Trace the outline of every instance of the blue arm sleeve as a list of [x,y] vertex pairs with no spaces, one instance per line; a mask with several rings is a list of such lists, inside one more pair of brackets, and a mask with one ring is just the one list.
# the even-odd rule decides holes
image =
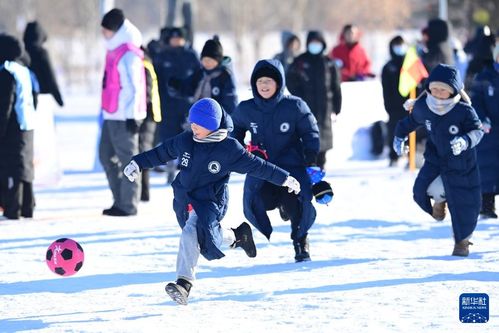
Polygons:
[[139,166],[141,170],[153,168],[153,167],[166,164],[167,162],[176,158],[178,154],[176,147],[178,147],[178,136],[176,136],[163,142],[162,144],[148,151],[139,154],[134,156],[133,159]]

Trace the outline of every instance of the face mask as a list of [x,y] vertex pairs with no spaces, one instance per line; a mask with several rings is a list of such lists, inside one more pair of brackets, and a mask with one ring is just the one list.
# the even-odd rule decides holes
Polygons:
[[323,47],[322,43],[318,42],[312,42],[308,44],[307,48],[310,53],[316,55],[322,53],[323,49]]
[[394,45],[392,48],[394,54],[398,56],[404,56],[406,54],[407,50],[407,46],[404,44],[400,44],[398,45]]

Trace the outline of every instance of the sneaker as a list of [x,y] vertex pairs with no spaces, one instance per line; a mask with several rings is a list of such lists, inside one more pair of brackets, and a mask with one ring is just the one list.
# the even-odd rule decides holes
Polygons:
[[440,221],[444,220],[444,219],[446,215],[446,201],[444,201],[439,203],[435,202],[433,206],[432,212],[432,216],[433,216],[435,220]]
[[235,242],[231,246],[231,248],[236,248],[240,247],[244,250],[248,257],[252,258],[256,257],[257,253],[256,247],[254,242],[251,228],[249,224],[244,221],[239,227],[233,230],[236,238]]
[[455,256],[467,257],[469,254],[469,246],[474,244],[468,240],[465,239],[457,243],[455,243],[454,249],[452,255]]
[[178,279],[176,283],[171,282],[166,285],[165,290],[168,295],[177,303],[181,305],[188,305],[188,298],[190,290],[192,285],[189,281],[182,279]]
[[293,244],[295,252],[295,262],[300,262],[309,261],[311,260],[309,252],[309,244],[307,236],[304,236],[302,239],[293,241]]
[[119,217],[128,216],[134,216],[136,215],[136,211],[135,213],[128,213],[124,211],[119,208],[113,206],[113,207],[103,210],[102,214],[104,215],[111,216]]

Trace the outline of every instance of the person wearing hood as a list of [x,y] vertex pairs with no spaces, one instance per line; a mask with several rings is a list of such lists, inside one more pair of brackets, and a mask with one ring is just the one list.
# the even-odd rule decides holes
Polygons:
[[[39,84],[40,95],[51,94],[61,108],[64,104],[48,53],[43,45],[47,40],[48,37],[46,32],[38,21],[34,21],[27,24],[23,37],[25,48],[30,58],[30,68],[36,76]],[[40,101],[43,105],[43,103],[43,97]]]
[[335,62],[329,59],[324,53],[326,49],[326,43],[323,34],[319,31],[310,31],[307,36],[307,51],[297,57],[289,69],[286,76],[287,86],[290,93],[303,99],[307,104],[318,123],[320,135],[320,149],[316,163],[321,169],[325,168],[327,151],[333,148],[332,117],[336,117],[341,111],[342,98],[340,82],[340,74]]
[[429,21],[427,27],[427,33],[428,39],[426,43],[426,52],[422,54],[422,60],[428,72],[431,72],[437,65],[441,64],[454,65],[454,60],[452,48],[450,40],[450,31],[447,21],[437,18]]
[[21,63],[22,51],[22,46],[18,39],[10,35],[0,34],[0,92],[0,150],[0,203],[3,208],[3,215],[0,219],[18,219],[22,217],[29,218],[33,217],[35,202],[33,189],[34,171],[34,129],[36,124],[34,89],[30,70]]
[[[440,64],[433,69],[425,83],[425,91],[415,100],[408,100],[406,106],[413,105],[412,112],[398,123],[395,132],[393,147],[399,156],[406,152],[405,142],[409,133],[421,126],[425,127],[428,134],[424,156],[425,161],[417,176],[413,189],[413,197],[416,203],[426,212],[439,221],[445,218],[447,205],[450,212],[455,243],[452,255],[457,256],[468,256],[471,236],[476,226],[481,204],[480,176],[476,156],[476,147],[484,135],[481,122],[472,106],[456,67]],[[430,200],[434,201],[433,207]]]
[[[232,115],[234,126],[233,136],[243,144],[248,130],[251,138],[247,148],[251,153],[256,154],[285,169],[300,182],[301,190],[300,194],[291,193],[273,184],[249,175],[245,178],[243,201],[245,217],[269,240],[273,230],[267,211],[278,208],[283,220],[291,220],[291,234],[297,262],[310,260],[308,233],[315,221],[316,211],[312,203],[312,181],[308,174],[307,166],[315,166],[320,144],[317,121],[306,103],[300,97],[284,95],[286,84],[284,70],[281,63],[276,59],[258,61],[254,68],[250,80],[253,94],[253,98],[240,103]],[[332,198],[332,191],[330,187],[320,192]]]
[[301,46],[300,40],[298,36],[288,31],[282,31],[282,51],[274,56],[273,59],[279,60],[283,66],[285,73],[286,73],[289,67],[293,62],[295,58],[299,55]]
[[104,120],[102,126],[101,136],[99,144],[99,158],[104,168],[113,197],[113,204],[110,208],[103,210],[103,215],[116,216],[127,216],[136,215],[140,191],[139,182],[129,183],[121,174],[122,167],[139,151],[139,129],[146,116],[146,87],[145,70],[143,62],[144,54],[141,49],[142,37],[139,31],[124,15],[122,10],[115,8],[104,15],[101,25],[107,51],[103,84],[101,108]]
[[371,62],[365,50],[361,45],[359,41],[360,39],[360,31],[358,27],[351,24],[349,24],[344,26],[340,35],[340,43],[331,50],[329,57],[337,62],[339,67],[341,70],[341,81],[361,81],[369,77],[373,77],[374,76],[371,71]]
[[492,44],[489,51],[490,57],[486,63],[484,69],[476,75],[471,88],[471,99],[479,117],[482,122],[485,134],[481,142],[477,147],[477,155],[481,179],[482,197],[482,205],[480,213],[484,218],[498,218],[495,207],[495,197],[499,192],[499,43],[495,43],[495,48]]
[[191,75],[184,80],[175,78],[170,78],[169,85],[181,95],[189,98],[194,102],[200,99],[209,97],[214,99],[231,115],[237,104],[237,96],[234,77],[231,67],[231,58],[224,55],[222,46],[217,35],[206,41],[201,52],[201,62],[202,66]]
[[[384,66],[382,69],[381,79],[385,109],[388,114],[389,118],[387,125],[387,137],[390,143],[393,141],[395,127],[399,121],[407,115],[407,111],[404,109],[403,105],[407,98],[401,95],[398,90],[400,73],[405,55],[407,51],[407,45],[401,36],[396,36],[389,42],[389,51],[391,58]],[[391,166],[395,165],[399,157],[390,145],[390,150],[389,157]]]
[[475,46],[473,50],[474,52],[472,56],[466,71],[465,86],[467,87],[471,87],[476,75],[481,72],[486,67],[491,67],[494,61],[493,56],[493,50],[496,43],[496,38],[494,34],[488,26],[483,27],[484,32],[481,38],[477,39]]
[[165,141],[155,148],[135,156],[125,168],[124,173],[132,182],[139,178],[140,171],[164,164],[168,161],[179,158],[179,172],[172,184],[174,194],[173,207],[182,230],[177,258],[177,280],[167,284],[166,291],[177,303],[186,305],[190,291],[195,279],[195,271],[200,253],[208,260],[220,259],[224,256],[222,245],[228,245],[232,248],[242,248],[249,257],[255,257],[257,253],[250,226],[245,222],[235,229],[223,229],[220,223],[228,209],[228,184],[231,172],[245,173],[284,188],[296,194],[300,192],[300,184],[286,171],[269,162],[247,152],[241,144],[229,135],[233,128],[233,123],[230,116],[213,98],[202,98],[190,107],[188,119],[191,129]]

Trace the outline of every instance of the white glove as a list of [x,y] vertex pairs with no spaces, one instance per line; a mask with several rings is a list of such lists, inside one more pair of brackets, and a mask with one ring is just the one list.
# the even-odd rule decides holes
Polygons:
[[300,191],[300,184],[295,178],[290,175],[286,178],[286,179],[282,185],[282,186],[287,187],[288,187],[288,191],[289,193],[293,192],[297,195]]
[[130,182],[133,182],[139,177],[140,173],[140,169],[137,163],[133,160],[132,161],[128,163],[125,167],[123,172]]
[[408,99],[404,102],[403,106],[406,111],[410,111],[413,107],[415,103],[418,100],[416,99]]
[[463,137],[461,136],[457,136],[451,141],[450,142],[451,148],[454,155],[456,156],[460,154],[468,148],[468,144],[467,140]]

